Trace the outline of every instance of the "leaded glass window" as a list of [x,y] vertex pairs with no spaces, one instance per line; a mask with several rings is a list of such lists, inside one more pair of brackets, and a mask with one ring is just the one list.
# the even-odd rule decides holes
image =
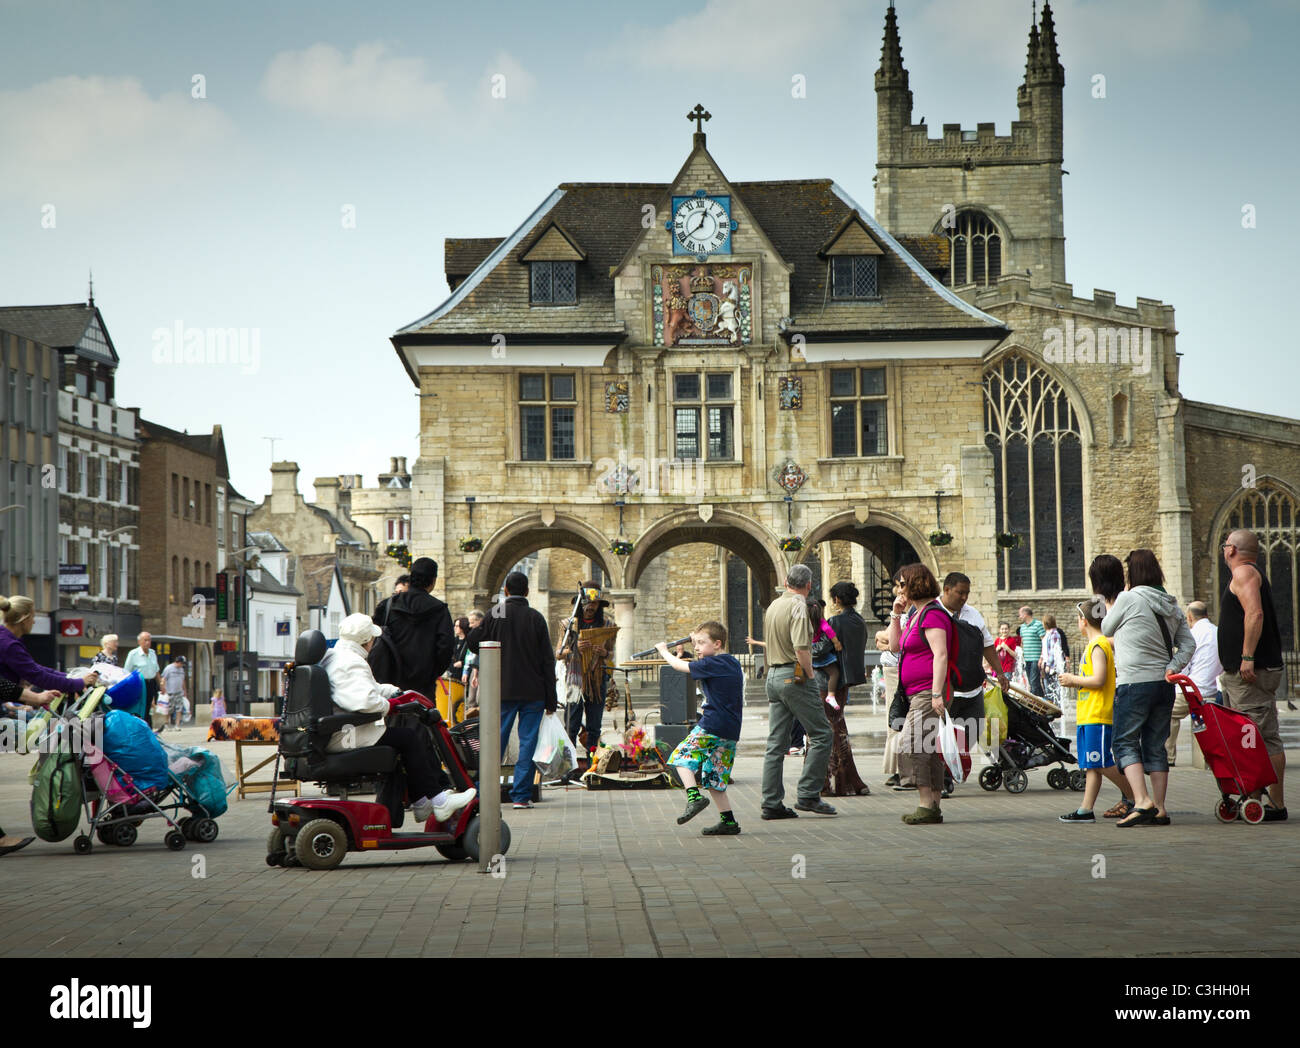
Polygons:
[[530,301],[534,304],[576,304],[576,263],[572,261],[539,261],[530,263]]
[[832,259],[832,297],[837,300],[867,300],[879,298],[878,281],[878,258],[874,256],[837,256]]
[[576,460],[576,376],[570,373],[552,374],[526,373],[519,376],[519,401],[520,458],[524,461]]
[[1039,590],[1076,589],[1084,586],[1082,447],[1078,417],[1065,391],[1056,380],[1020,354],[1010,354],[991,367],[984,375],[986,445],[993,454],[996,504],[996,531],[1020,534],[1022,543],[1016,549],[1000,551],[999,586],[1005,590]]
[[1231,580],[1231,574],[1222,557],[1222,545],[1233,530],[1248,529],[1258,537],[1260,551],[1256,563],[1268,578],[1284,652],[1297,651],[1300,635],[1300,572],[1297,561],[1300,556],[1300,499],[1274,482],[1262,479],[1257,487],[1243,490],[1229,513],[1219,534],[1218,545],[1214,552],[1218,565],[1218,592],[1219,598]]
[[868,457],[888,454],[888,433],[887,418],[888,400],[885,367],[834,369],[830,370],[830,437],[832,457]]
[[981,212],[970,210],[959,213],[953,226],[948,229],[951,252],[950,283],[954,287],[972,283],[989,286],[996,283],[1002,272],[1001,235],[992,221]]
[[734,431],[735,427],[735,410],[732,372],[695,373],[675,373],[672,378],[675,458],[684,460],[735,461]]

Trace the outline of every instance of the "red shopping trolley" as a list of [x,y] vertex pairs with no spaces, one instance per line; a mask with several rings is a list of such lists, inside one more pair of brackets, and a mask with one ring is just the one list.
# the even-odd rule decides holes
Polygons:
[[1183,691],[1191,714],[1193,736],[1218,784],[1222,796],[1214,811],[1220,822],[1231,822],[1240,817],[1250,825],[1264,820],[1264,807],[1260,800],[1250,798],[1250,794],[1275,784],[1277,779],[1257,726],[1247,714],[1226,706],[1204,702],[1194,681],[1184,675],[1174,675],[1171,680]]

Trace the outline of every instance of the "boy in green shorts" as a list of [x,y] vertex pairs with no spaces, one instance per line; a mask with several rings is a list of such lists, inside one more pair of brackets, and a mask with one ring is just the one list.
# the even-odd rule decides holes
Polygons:
[[743,703],[744,677],[742,668],[736,657],[725,653],[727,631],[719,622],[707,621],[690,634],[696,658],[688,662],[671,654],[663,642],[655,647],[671,667],[699,682],[705,697],[699,722],[673,752],[668,762],[676,768],[687,791],[687,806],[677,821],[682,825],[709,806],[709,799],[702,795],[700,785],[706,788],[719,810],[720,822],[703,830],[701,834],[711,836],[740,834],[740,830],[725,793],[729,782],[740,732]]

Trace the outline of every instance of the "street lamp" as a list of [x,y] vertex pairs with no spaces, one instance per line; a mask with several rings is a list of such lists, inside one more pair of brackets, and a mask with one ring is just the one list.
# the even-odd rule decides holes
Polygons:
[[[247,581],[247,566],[250,559],[258,558],[241,558],[240,567],[241,588],[240,594],[239,669],[239,679],[241,686],[245,684],[247,671],[246,658],[246,650],[248,618]],[[249,545],[228,554],[232,558],[255,550],[260,551],[261,547],[256,545]]]
[[[118,580],[113,580],[113,592],[112,633],[117,634]],[[127,525],[116,529],[100,536],[101,540],[106,542],[110,539],[119,534],[136,529],[137,525]]]

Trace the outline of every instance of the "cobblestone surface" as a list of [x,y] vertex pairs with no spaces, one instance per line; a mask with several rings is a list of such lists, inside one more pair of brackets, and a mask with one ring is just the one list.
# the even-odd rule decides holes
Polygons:
[[[763,823],[758,812],[761,759],[739,757],[731,796],[744,832],[736,838],[701,838],[713,810],[680,828],[681,791],[600,792],[549,790],[534,810],[504,812],[514,836],[503,879],[479,874],[473,863],[447,863],[432,849],[349,856],[331,873],[268,868],[263,855],[269,824],[265,797],[233,801],[215,843],[166,851],[161,820],[144,824],[134,848],[96,846],[89,856],[74,855],[70,842],[34,844],[1,860],[8,890],[0,908],[4,956],[580,956],[758,956],[762,955],[983,956],[1293,954],[1300,934],[1300,907],[1293,890],[1299,824],[1221,825],[1212,816],[1213,780],[1190,766],[1190,734],[1184,731],[1179,765],[1171,774],[1171,825],[1118,832],[1109,820],[1090,826],[1058,823],[1080,795],[1050,790],[1037,769],[1025,794],[987,793],[971,782],[944,804],[944,825],[909,827],[899,822],[916,798],[883,788],[879,753],[858,755],[873,796],[833,800],[841,815]],[[0,754],[0,819],[9,833],[27,832],[31,756]],[[767,729],[761,711],[746,709],[745,743],[758,743]],[[854,734],[877,730],[880,717],[854,712],[849,717]],[[786,788],[792,797],[800,758],[787,759]],[[205,732],[192,727],[175,734],[179,742],[198,742]],[[233,744],[210,744],[233,766]],[[1114,801],[1114,789],[1106,785],[1098,811]]]

